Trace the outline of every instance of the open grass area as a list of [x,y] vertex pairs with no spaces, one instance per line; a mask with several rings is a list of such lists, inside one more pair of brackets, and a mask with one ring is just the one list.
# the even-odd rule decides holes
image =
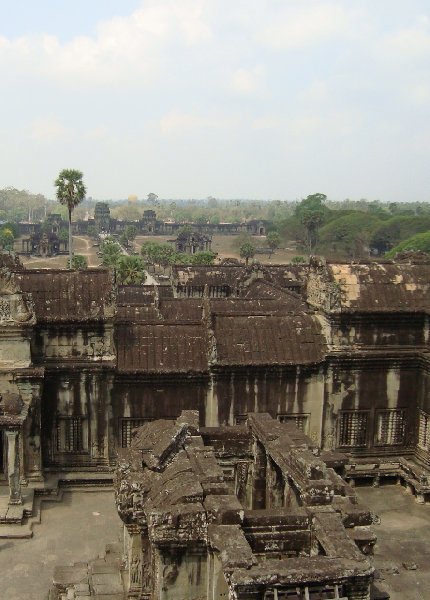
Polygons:
[[[239,237],[234,235],[214,235],[212,238],[212,250],[217,253],[219,259],[228,258],[235,258],[240,259],[239,250]],[[299,254],[294,248],[293,243],[288,247],[278,248],[271,256],[259,254],[254,257],[254,260],[264,264],[283,264],[290,263],[293,257]],[[153,241],[163,243],[174,238],[173,234],[168,236],[137,236],[135,244],[139,247],[146,241]],[[256,247],[266,247],[266,241],[264,236],[255,236],[251,239]]]
[[[86,236],[73,236],[75,254],[87,256],[89,267],[95,267],[100,265],[101,261],[97,254],[98,248],[94,246],[94,242]],[[58,256],[45,258],[20,256],[20,258],[26,268],[66,268],[68,256],[66,255],[62,255]],[[20,240],[17,240],[16,245],[16,251],[22,246]]]

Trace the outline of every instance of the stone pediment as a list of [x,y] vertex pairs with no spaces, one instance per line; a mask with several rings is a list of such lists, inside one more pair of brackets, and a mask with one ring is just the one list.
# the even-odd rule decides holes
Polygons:
[[0,294],[0,325],[25,324],[32,324],[34,321],[34,315],[32,310],[30,301],[21,293],[16,293],[12,294]]
[[16,280],[15,273],[11,271],[8,267],[0,262],[0,296],[7,295],[15,294],[20,292],[19,284]]

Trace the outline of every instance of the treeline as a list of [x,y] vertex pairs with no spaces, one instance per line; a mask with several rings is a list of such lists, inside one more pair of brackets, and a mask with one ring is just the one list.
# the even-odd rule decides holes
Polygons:
[[10,221],[14,222],[25,221],[38,221],[45,218],[48,204],[47,199],[41,194],[33,194],[25,190],[21,190],[11,187],[0,189],[0,221]]
[[[427,250],[425,242],[430,235],[430,205],[425,203],[396,203],[384,204],[378,201],[353,203],[346,200],[344,204],[329,202],[324,194],[312,194],[297,204],[292,215],[275,224],[284,239],[295,240],[298,249],[309,254],[316,253],[335,259],[359,259],[371,256],[393,256],[400,250],[421,250],[430,252],[430,243]],[[416,234],[423,234],[416,240]]]
[[[373,256],[392,256],[396,251],[418,249],[426,251],[430,228],[430,204],[423,202],[386,202],[362,200],[333,201],[320,193],[313,194],[300,201],[268,200],[220,200],[211,196],[202,200],[171,200],[161,199],[151,192],[145,200],[138,200],[134,197],[123,201],[109,203],[112,217],[129,221],[136,221],[142,218],[144,209],[154,209],[159,220],[171,220],[182,223],[195,223],[203,227],[224,222],[239,224],[254,219],[266,221],[268,231],[278,232],[282,243],[294,242],[298,251],[305,254],[318,253],[336,259],[358,259]],[[11,232],[16,235],[11,224],[21,221],[43,222],[50,213],[59,213],[66,219],[66,209],[57,202],[48,200],[42,195],[10,187],[0,189],[0,246],[7,249],[11,243]],[[74,219],[79,220],[87,215],[92,216],[95,201],[89,198],[83,201],[74,211]],[[184,257],[178,256],[179,260],[185,261]]]

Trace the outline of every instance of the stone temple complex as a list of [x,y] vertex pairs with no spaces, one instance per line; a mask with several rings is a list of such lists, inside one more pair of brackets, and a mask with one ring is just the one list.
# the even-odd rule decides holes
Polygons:
[[370,599],[373,568],[368,560],[376,540],[372,524],[374,516],[357,498],[353,485],[366,480],[377,486],[385,481],[400,482],[423,505],[430,497],[430,360],[429,356],[430,262],[419,256],[405,256],[396,262],[330,263],[314,257],[308,265],[174,267],[169,280],[156,285],[117,287],[109,270],[26,270],[14,259],[4,254],[0,267],[0,482],[8,491],[8,505],[0,515],[0,522],[18,524],[32,513],[28,498],[45,490],[48,477],[114,482],[118,514],[124,525],[124,547],[112,547],[102,560],[57,568],[51,599],[88,598],[197,599]]

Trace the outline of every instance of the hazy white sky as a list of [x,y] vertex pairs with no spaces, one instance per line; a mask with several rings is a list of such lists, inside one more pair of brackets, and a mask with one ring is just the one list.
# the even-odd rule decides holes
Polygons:
[[207,197],[296,199],[320,191],[333,199],[430,200],[430,0],[38,0],[0,0],[0,188],[8,185],[54,196],[53,180],[63,167],[83,170],[89,194],[95,198],[123,198],[133,193],[144,198],[150,191],[167,198]]

